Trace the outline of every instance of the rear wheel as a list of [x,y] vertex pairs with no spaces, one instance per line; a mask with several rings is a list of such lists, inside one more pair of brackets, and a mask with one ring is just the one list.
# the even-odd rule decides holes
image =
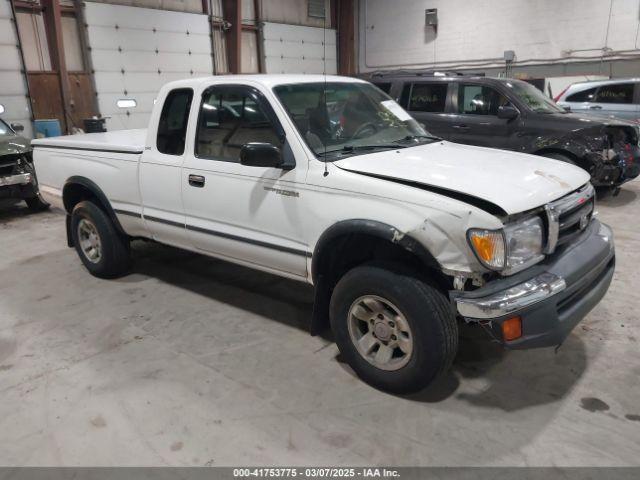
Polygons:
[[78,254],[83,263],[92,275],[102,278],[114,278],[124,274],[130,269],[130,258],[129,241],[127,237],[118,232],[113,223],[106,213],[92,202],[84,201],[77,204],[72,211],[71,224],[71,230],[75,247]]
[[336,285],[331,299],[330,312],[331,325],[339,348],[346,361],[363,380],[377,388],[396,393],[408,393],[418,391],[426,387],[441,373],[449,368],[457,352],[458,336],[456,320],[445,297],[438,289],[402,270],[365,264],[350,271]]

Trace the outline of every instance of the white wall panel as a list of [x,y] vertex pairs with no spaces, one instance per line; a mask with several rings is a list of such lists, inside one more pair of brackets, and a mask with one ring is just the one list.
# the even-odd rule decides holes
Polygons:
[[0,0],[0,103],[6,111],[0,117],[9,123],[17,122],[22,124],[25,128],[24,135],[28,137],[32,136],[31,114],[27,95],[26,80],[22,71],[22,63],[17,45],[19,44],[14,22],[12,20],[12,14],[9,0]]
[[263,50],[265,58],[265,65],[266,73],[295,73],[320,74],[325,73],[334,75],[337,71],[336,31],[332,29],[325,30],[321,28],[266,22],[263,26]]
[[[207,16],[196,14],[87,2],[85,12],[89,45],[100,112],[104,116],[110,116],[106,124],[109,130],[146,127],[157,92],[163,84],[173,80],[212,75],[211,41]],[[134,98],[137,102],[137,107],[125,110],[116,107],[116,101],[123,98]]]
[[[639,0],[535,0],[429,0],[404,0],[398,3],[386,0],[361,0],[359,13],[360,71],[405,67],[414,68],[476,63],[487,65],[505,65],[502,59],[504,50],[515,50],[518,62],[545,63],[567,60],[565,51],[593,49],[574,53],[576,57],[595,57],[596,61],[605,46],[615,50],[632,50],[638,48]],[[425,27],[425,8],[437,8],[439,24],[436,36],[431,27]],[[611,21],[609,26],[609,11],[611,7]]]
[[325,9],[326,19],[308,16],[308,0],[303,0],[261,0],[262,20],[275,23],[321,27],[325,26],[326,21],[326,27],[332,27],[330,15],[330,0],[325,0]]

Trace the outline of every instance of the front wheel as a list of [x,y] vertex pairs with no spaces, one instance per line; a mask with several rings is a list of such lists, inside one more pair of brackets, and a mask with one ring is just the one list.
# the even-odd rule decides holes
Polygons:
[[457,352],[458,334],[456,319],[444,295],[434,287],[399,268],[386,268],[366,264],[349,271],[336,285],[331,299],[330,318],[337,345],[346,361],[363,380],[379,389],[396,393],[409,393],[419,391],[428,385],[441,373],[449,368]]
[[127,272],[130,266],[130,258],[129,239],[120,233],[106,213],[100,208],[90,201],[82,201],[73,208],[71,219],[71,230],[75,247],[78,254],[83,263],[92,275],[102,278],[114,278],[122,275]]

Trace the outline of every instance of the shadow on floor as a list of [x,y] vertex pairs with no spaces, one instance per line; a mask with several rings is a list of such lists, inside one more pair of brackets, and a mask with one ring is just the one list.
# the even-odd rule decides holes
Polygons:
[[0,222],[3,223],[18,218],[24,217],[32,214],[24,202],[18,199],[0,199]]
[[597,202],[607,206],[616,207],[621,207],[625,205],[629,204],[636,200],[637,196],[637,192],[624,188],[624,185],[617,196],[613,196],[611,189],[597,189]]
[[146,275],[170,284],[270,319],[305,331],[309,331],[313,302],[313,288],[309,285],[194,253],[150,242],[139,241],[132,244],[135,261],[132,274],[117,280],[121,282],[133,283],[144,280]]
[[[478,327],[462,325],[458,355],[451,370],[422,392],[405,397],[413,401],[428,403],[441,402],[452,396],[476,406],[513,411],[557,401],[565,396],[584,372],[587,363],[584,345],[578,336],[570,335],[558,351],[551,348],[522,351],[507,351],[493,341]],[[308,285],[193,253],[149,242],[134,242],[135,266],[132,274],[117,281],[134,283],[150,276],[172,285],[302,330],[308,331],[312,311],[313,289]],[[462,380],[481,380],[482,386],[475,393],[458,392]],[[329,330],[321,335],[328,342],[333,341]]]

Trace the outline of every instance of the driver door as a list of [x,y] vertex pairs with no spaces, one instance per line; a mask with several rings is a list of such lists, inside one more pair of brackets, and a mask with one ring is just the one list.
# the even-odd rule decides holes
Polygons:
[[293,169],[285,170],[278,168],[240,165],[240,149],[245,144],[253,142],[269,143],[279,147],[283,155],[293,156],[285,130],[264,95],[255,88],[244,85],[215,85],[204,92],[200,101],[192,155],[188,155],[182,167],[182,187],[188,237],[193,247],[219,257],[254,267],[302,277],[306,276],[308,247],[304,241],[303,222],[303,211],[300,200],[300,188],[304,185],[307,163],[299,161]]

